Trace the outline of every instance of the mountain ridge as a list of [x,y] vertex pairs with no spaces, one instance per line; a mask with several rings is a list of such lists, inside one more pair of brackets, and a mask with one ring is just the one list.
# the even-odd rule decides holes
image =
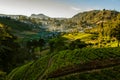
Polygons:
[[51,18],[43,14],[31,14],[30,18],[37,18],[42,19],[46,19]]

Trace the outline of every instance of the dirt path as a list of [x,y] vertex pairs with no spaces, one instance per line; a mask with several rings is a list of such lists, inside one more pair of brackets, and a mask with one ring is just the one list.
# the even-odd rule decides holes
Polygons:
[[120,65],[120,58],[116,59],[110,59],[100,60],[96,60],[88,63],[77,65],[76,65],[65,67],[61,69],[59,69],[53,72],[48,75],[48,78],[54,78],[67,75],[70,74],[77,73],[86,72],[90,71],[99,70],[112,67]]
[[43,80],[46,76],[47,69],[50,67],[52,61],[52,57],[51,56],[48,62],[48,64],[44,72],[38,79],[39,80]]

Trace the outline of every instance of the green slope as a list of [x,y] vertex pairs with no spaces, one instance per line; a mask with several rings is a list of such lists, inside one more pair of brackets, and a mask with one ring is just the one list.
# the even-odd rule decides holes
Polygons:
[[12,19],[4,17],[0,17],[0,23],[4,25],[9,27],[15,31],[27,31],[32,30],[32,26],[26,23],[21,22],[17,20]]
[[116,18],[118,15],[119,14],[120,14],[118,11],[112,10],[90,10],[92,11],[88,11],[81,13],[79,13],[72,17],[73,21],[78,21],[78,22],[82,21],[89,24],[94,24],[95,22],[95,24],[100,21],[102,20],[107,21],[109,21]]
[[[38,60],[33,62],[32,65],[29,65],[25,67],[25,65],[21,67],[14,70],[8,75],[7,80],[41,80],[45,79],[52,80],[77,80],[75,79],[82,80],[111,80],[114,78],[110,78],[113,73],[117,75],[114,80],[119,80],[120,77],[118,73],[120,70],[120,48],[86,48],[82,49],[77,49],[72,51],[72,50],[61,51],[55,54],[51,57],[51,55],[47,55],[47,56],[42,58]],[[101,79],[104,78],[106,79]],[[87,75],[87,79],[86,77]],[[109,73],[110,72],[112,73]],[[104,75],[105,74],[107,75]]]
[[39,77],[40,76],[42,75],[46,68],[48,63],[49,57],[45,56],[47,57],[40,58],[39,60],[31,62],[27,64],[22,66],[15,69],[7,76],[6,80],[37,80]]
[[120,72],[119,74],[120,69],[120,65],[112,67],[101,69],[97,69],[89,71],[79,73],[75,73],[64,76],[59,77],[55,78],[49,78],[46,80],[120,80]]

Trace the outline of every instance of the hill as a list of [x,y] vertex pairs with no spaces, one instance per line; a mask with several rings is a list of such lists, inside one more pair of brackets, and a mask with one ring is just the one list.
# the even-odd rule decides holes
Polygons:
[[[100,19],[101,18],[101,19],[112,19],[112,18],[115,18],[116,16],[119,12],[114,10],[105,10],[104,8],[103,10],[91,10],[91,11],[86,11],[86,12],[79,13],[72,17],[72,18],[80,18],[80,19],[83,18],[83,19],[86,19],[87,18],[88,20],[92,20],[92,18],[97,18]],[[91,17],[93,17],[91,18]]]
[[95,10],[83,12],[77,14],[71,18],[69,18],[61,20],[55,18],[55,19],[46,20],[47,23],[50,23],[48,24],[52,29],[53,27],[56,32],[57,30],[61,32],[79,32],[83,31],[82,32],[86,29],[91,29],[89,28],[97,27],[99,23],[103,22],[107,23],[111,22],[112,24],[112,22],[117,20],[117,19],[120,14],[120,12],[113,10],[107,10],[103,9],[105,10]]
[[[34,18],[21,18],[17,20],[12,20],[13,19],[7,18],[3,19],[11,23],[15,21],[18,21],[19,24],[22,25],[21,22],[27,24],[28,24],[28,22],[32,23],[38,26],[38,27],[31,28],[31,30],[22,28],[21,32],[34,30],[38,28],[38,29],[42,28],[41,29],[38,35],[38,39],[44,37],[49,40],[45,40],[46,42],[42,48],[38,47],[40,46],[39,40],[40,41],[44,39],[36,40],[33,34],[34,40],[32,40],[29,36],[28,39],[29,39],[28,43],[23,43],[27,46],[26,47],[22,46],[26,50],[25,54],[29,53],[31,55],[29,62],[25,61],[23,66],[20,66],[14,69],[7,75],[6,80],[59,80],[110,80],[119,80],[120,76],[120,72],[119,74],[120,68],[120,49],[119,45],[120,37],[119,35],[120,31],[120,23],[119,25],[120,19],[120,13],[114,10],[107,10],[103,9],[105,10],[96,10],[80,13],[69,19],[64,19],[50,18],[46,19]],[[8,23],[1,20],[1,23],[9,26],[13,25],[8,25]],[[118,46],[119,47],[113,46],[110,45],[112,44],[116,44],[117,42]],[[35,15],[35,14],[32,16],[45,16],[42,14]],[[63,33],[58,36],[57,37],[57,32]],[[13,26],[12,29],[17,30],[16,25],[15,28]],[[52,37],[49,33],[50,32],[54,32],[53,33]],[[45,47],[47,51],[48,52],[44,52]],[[45,33],[45,32],[49,34],[42,35]],[[111,37],[111,32],[115,33],[114,34],[113,33]],[[37,50],[39,54],[37,54],[36,56]],[[16,23],[12,23],[17,25]],[[25,41],[27,40],[23,40],[21,41]],[[63,37],[60,36],[62,35]]]
[[32,18],[37,18],[42,19],[46,19],[51,18],[43,14],[33,14],[29,17]]
[[32,30],[33,27],[29,24],[23,22],[17,21],[19,20],[12,19],[8,17],[0,17],[0,23],[11,28],[12,29],[14,30],[12,31],[28,31]]
[[101,21],[106,21],[104,22],[115,20],[117,17],[119,13],[120,15],[120,12],[113,10],[108,10],[102,9],[104,10],[96,10],[88,11],[81,13],[79,13],[72,17],[73,20],[77,22],[81,22],[80,21],[90,24],[95,24]]
[[117,18],[120,14],[120,12],[113,10],[108,10],[102,9],[104,10],[95,10],[83,12],[77,14],[71,18],[52,18],[47,16],[43,14],[32,14],[32,15],[28,17],[23,15],[7,15],[1,14],[0,16],[6,16],[10,17],[14,19],[16,19],[25,23],[32,24],[34,26],[36,25],[49,31],[65,32],[79,32],[84,31],[87,27],[87,29],[90,28],[97,27],[99,23],[104,22],[109,23],[107,22],[111,22],[117,19]]
[[23,16],[19,16],[18,18],[17,14],[15,17],[11,16],[13,17],[1,16],[0,19],[0,24],[7,27],[11,33],[19,38],[28,38],[30,36],[37,36],[35,35],[39,33],[37,32],[39,32],[41,28],[39,27],[38,26],[38,25],[34,24],[36,23],[33,23]]
[[69,79],[76,80],[95,80],[93,79],[99,80],[103,79],[107,80],[111,80],[116,79],[114,80],[119,80],[120,76],[119,77],[120,65],[119,59],[120,61],[120,55],[119,53],[120,49],[118,48],[87,48],[85,49],[78,49],[72,51],[70,50],[62,51],[55,53],[57,54],[46,55],[46,57],[43,57],[36,61],[32,62],[29,63],[23,66],[19,67],[15,69],[7,76],[7,80],[43,80],[43,79],[50,80],[71,80]]

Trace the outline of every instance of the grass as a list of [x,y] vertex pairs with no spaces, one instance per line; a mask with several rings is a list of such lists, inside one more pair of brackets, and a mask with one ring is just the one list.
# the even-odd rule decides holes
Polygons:
[[0,80],[4,80],[6,75],[6,72],[0,71]]
[[49,57],[50,56],[45,56],[41,58],[35,61],[34,61],[22,66],[15,69],[8,75],[6,80],[37,80],[39,77],[40,76],[43,74],[46,69],[48,63]]
[[90,71],[81,73],[74,73],[69,75],[63,76],[56,78],[50,78],[47,80],[120,80],[120,72],[119,74],[120,69],[120,65],[112,67],[108,68],[105,68],[103,69]]
[[92,34],[82,33],[78,33],[74,34],[66,34],[62,36],[68,39],[74,40],[78,39],[85,40],[91,39],[89,38],[92,37]]
[[[81,40],[86,42],[87,43],[91,43],[95,45],[92,46],[93,47],[99,47],[99,38],[98,40],[97,38],[94,40],[91,39],[93,38],[97,35],[93,34],[90,34],[86,33],[81,32],[83,33],[77,33],[71,34],[73,33],[69,34],[66,34],[62,36],[70,40],[82,39]],[[110,41],[111,41],[110,38],[111,37],[106,36],[108,37],[101,37],[104,39],[105,38],[108,40],[106,41],[105,39],[100,45],[103,47],[117,47],[117,43],[119,43],[115,40],[114,42],[106,42],[109,40]],[[96,46],[95,44],[97,43],[98,43]],[[105,43],[105,44],[104,45],[104,43]]]
[[24,78],[24,74],[26,74],[26,71],[27,73],[29,66],[34,62],[31,62],[27,64],[20,67],[16,68],[7,76],[6,80],[20,80]]
[[[52,58],[51,64],[50,62],[49,67],[47,67],[50,59],[51,57],[49,54],[45,56],[44,56],[37,60],[32,63],[30,63],[15,69],[7,76],[7,80],[21,80],[19,79],[26,80],[38,80],[39,77],[42,76],[45,71],[46,71],[45,75],[48,76],[48,79],[53,80],[76,80],[76,77],[80,78],[80,80],[89,80],[89,79],[91,80],[95,80],[95,78],[92,79],[92,78],[94,75],[97,76],[99,77],[102,76],[102,78],[104,73],[100,71],[101,74],[98,73],[95,75],[95,73],[93,72],[89,74],[90,73],[81,73],[78,75],[73,76],[65,77],[64,76],[59,79],[60,78],[49,78],[49,76],[60,73],[64,73],[64,70],[68,69],[67,70],[67,71],[72,70],[71,68],[75,69],[75,65],[82,65],[80,66],[82,67],[78,66],[78,68],[81,68],[81,69],[87,67],[90,62],[103,61],[102,64],[100,62],[100,65],[104,65],[103,66],[107,64],[103,62],[105,61],[104,60],[110,61],[108,60],[111,59],[116,59],[120,58],[120,49],[119,47],[117,48],[87,48],[71,50],[67,50],[54,53],[54,57],[53,55]],[[87,76],[89,76],[88,79],[84,78]],[[110,62],[106,63],[108,64],[110,65],[112,64],[109,64]],[[95,65],[92,63],[94,66],[97,66],[97,64]],[[100,78],[101,79],[96,79],[98,80],[102,79]],[[120,69],[118,68],[117,68],[118,70]],[[117,76],[116,79],[118,78]],[[107,78],[106,80],[108,80]]]
[[64,67],[75,65],[87,63],[91,62],[89,61],[100,60],[114,58],[120,57],[120,48],[85,48],[87,49],[76,50],[72,51],[70,50],[62,51],[56,54],[53,58],[53,60],[51,65],[48,69],[48,74],[53,72],[59,69],[66,68]]

